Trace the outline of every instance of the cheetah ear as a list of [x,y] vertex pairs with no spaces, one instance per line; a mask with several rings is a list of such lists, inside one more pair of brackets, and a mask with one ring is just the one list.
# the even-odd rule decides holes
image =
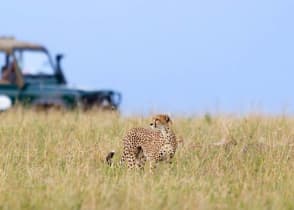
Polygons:
[[170,121],[170,119],[168,115],[165,115],[165,121],[168,122]]
[[172,125],[172,122],[169,116],[167,115],[166,114],[165,119],[167,123],[171,123]]

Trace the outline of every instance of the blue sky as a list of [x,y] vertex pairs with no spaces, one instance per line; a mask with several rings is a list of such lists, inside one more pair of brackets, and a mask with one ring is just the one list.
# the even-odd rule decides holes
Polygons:
[[294,93],[293,89],[294,71],[294,1],[290,0],[209,0],[205,1],[187,0],[176,1],[170,0],[150,0],[146,1],[132,0],[115,0],[99,1],[95,0],[73,1],[44,1],[30,0],[22,1],[10,0],[1,3],[0,23],[2,35],[13,35],[20,39],[43,43],[54,53],[63,52],[66,56],[63,65],[67,78],[72,85],[93,88],[109,88],[121,91],[124,98],[122,106],[123,113],[144,113],[152,111],[186,114],[209,112],[227,112],[242,113],[256,109],[264,112],[277,113],[285,111],[294,113]]

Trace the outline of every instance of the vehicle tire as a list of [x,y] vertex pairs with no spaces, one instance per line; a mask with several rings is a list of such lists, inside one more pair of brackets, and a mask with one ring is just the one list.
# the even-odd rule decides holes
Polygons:
[[0,111],[5,111],[11,108],[12,106],[12,102],[11,98],[6,95],[4,95],[0,94]]

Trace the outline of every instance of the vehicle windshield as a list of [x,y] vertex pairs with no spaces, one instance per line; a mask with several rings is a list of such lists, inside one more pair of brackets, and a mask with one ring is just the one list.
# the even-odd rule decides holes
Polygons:
[[5,54],[2,52],[0,52],[0,68],[4,67],[6,64]]
[[5,54],[2,52],[0,52],[0,66],[1,70],[0,68],[1,72],[0,75],[0,79],[2,79],[4,68],[6,67],[6,63]]
[[15,50],[14,54],[17,60],[19,66],[24,76],[25,75],[37,76],[40,75],[45,75],[47,76],[54,75],[55,72],[51,61],[49,56],[45,51],[37,50]]

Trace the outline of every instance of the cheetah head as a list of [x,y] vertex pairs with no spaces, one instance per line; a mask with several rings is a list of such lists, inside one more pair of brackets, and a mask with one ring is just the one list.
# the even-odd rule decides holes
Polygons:
[[150,123],[151,128],[157,128],[159,129],[165,127],[165,128],[169,127],[172,122],[169,116],[168,115],[160,114],[155,116],[152,119],[152,123]]

